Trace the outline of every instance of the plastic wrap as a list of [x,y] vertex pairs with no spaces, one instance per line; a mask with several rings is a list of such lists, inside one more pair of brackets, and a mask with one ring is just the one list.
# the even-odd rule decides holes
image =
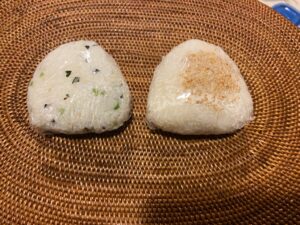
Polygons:
[[128,86],[115,60],[96,43],[92,41],[78,41],[65,44],[60,46],[48,54],[43,61],[39,64],[29,85],[27,103],[28,105],[30,124],[40,132],[50,132],[70,134],[77,134],[93,132],[100,133],[116,129],[129,119],[131,107],[130,103],[131,99]]
[[241,128],[248,123],[252,119],[253,109],[253,104],[252,99],[245,82],[237,66],[231,58],[219,47],[200,40],[189,40],[172,49],[169,54],[165,57],[155,71],[151,85],[148,99],[147,112],[147,118],[150,128],[154,128],[176,133],[189,135],[210,134],[218,134],[231,133]]

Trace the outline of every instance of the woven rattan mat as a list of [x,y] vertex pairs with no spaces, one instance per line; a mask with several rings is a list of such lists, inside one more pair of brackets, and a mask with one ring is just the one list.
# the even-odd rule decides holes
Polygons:
[[[184,0],[164,1],[35,0],[25,1],[0,0],[0,117],[1,121],[0,140],[0,224],[183,224],[220,223],[295,224],[300,221],[300,90],[300,31],[281,16],[256,1],[237,0],[189,1]],[[255,119],[251,124],[235,134],[218,137],[185,137],[162,133],[152,133],[146,128],[145,117],[147,94],[154,69],[164,55],[174,46],[189,38],[198,38],[221,46],[236,61],[244,76],[253,96],[255,109]],[[75,137],[61,136],[44,137],[37,134],[30,128],[27,117],[26,98],[28,83],[38,63],[50,50],[63,43],[80,39],[90,39],[98,42],[115,57],[128,81],[134,99],[133,118],[123,129],[113,133],[101,135],[88,135]]]

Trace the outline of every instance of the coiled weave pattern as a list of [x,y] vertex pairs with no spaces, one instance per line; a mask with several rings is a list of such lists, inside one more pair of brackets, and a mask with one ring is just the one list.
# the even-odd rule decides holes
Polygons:
[[[193,0],[154,1],[88,0],[1,0],[0,5],[0,183],[0,224],[175,224],[229,223],[242,224],[295,224],[300,221],[300,46],[300,31],[281,16],[254,0]],[[152,133],[146,128],[145,117],[147,95],[153,72],[162,57],[174,46],[190,38],[201,39],[220,46],[235,60],[244,76],[253,97],[255,110],[255,120],[236,134],[219,137],[186,137],[162,133]],[[27,86],[36,66],[49,51],[63,43],[82,39],[90,39],[98,42],[116,58],[128,82],[133,96],[133,118],[125,127],[113,133],[101,135],[88,135],[73,137],[58,135],[46,137],[37,134],[29,127],[26,103]]]

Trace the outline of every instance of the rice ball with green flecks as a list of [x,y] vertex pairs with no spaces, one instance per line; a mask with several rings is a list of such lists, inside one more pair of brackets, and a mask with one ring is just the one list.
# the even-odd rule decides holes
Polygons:
[[78,134],[94,132],[99,133],[116,129],[120,127],[130,118],[131,110],[131,99],[129,89],[120,69],[113,57],[94,41],[77,41],[64,44],[58,47],[47,55],[37,67],[28,88],[27,103],[28,107],[30,124],[40,132],[47,132],[71,134]]

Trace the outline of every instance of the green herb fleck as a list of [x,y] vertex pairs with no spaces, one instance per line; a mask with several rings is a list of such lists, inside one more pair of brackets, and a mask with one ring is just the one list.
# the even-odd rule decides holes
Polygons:
[[97,96],[101,95],[101,96],[105,95],[106,92],[104,90],[100,91],[99,89],[95,88],[93,88],[92,91],[95,96]]
[[58,110],[61,116],[62,115],[63,115],[65,111],[65,109],[63,108],[59,108]]
[[92,91],[95,96],[98,96],[99,94],[99,89],[93,88]]
[[65,70],[66,77],[69,77],[71,75],[72,71],[68,70],[66,72]]
[[73,82],[72,80],[72,84],[79,82],[80,82],[80,77],[74,77]]
[[33,86],[33,81],[31,80],[29,84],[29,86]]
[[114,110],[118,110],[120,107],[120,102],[118,101],[114,106]]
[[114,128],[118,126],[118,122],[116,121],[115,120],[112,124]]
[[43,77],[45,75],[44,72],[41,72],[40,75],[40,77]]

